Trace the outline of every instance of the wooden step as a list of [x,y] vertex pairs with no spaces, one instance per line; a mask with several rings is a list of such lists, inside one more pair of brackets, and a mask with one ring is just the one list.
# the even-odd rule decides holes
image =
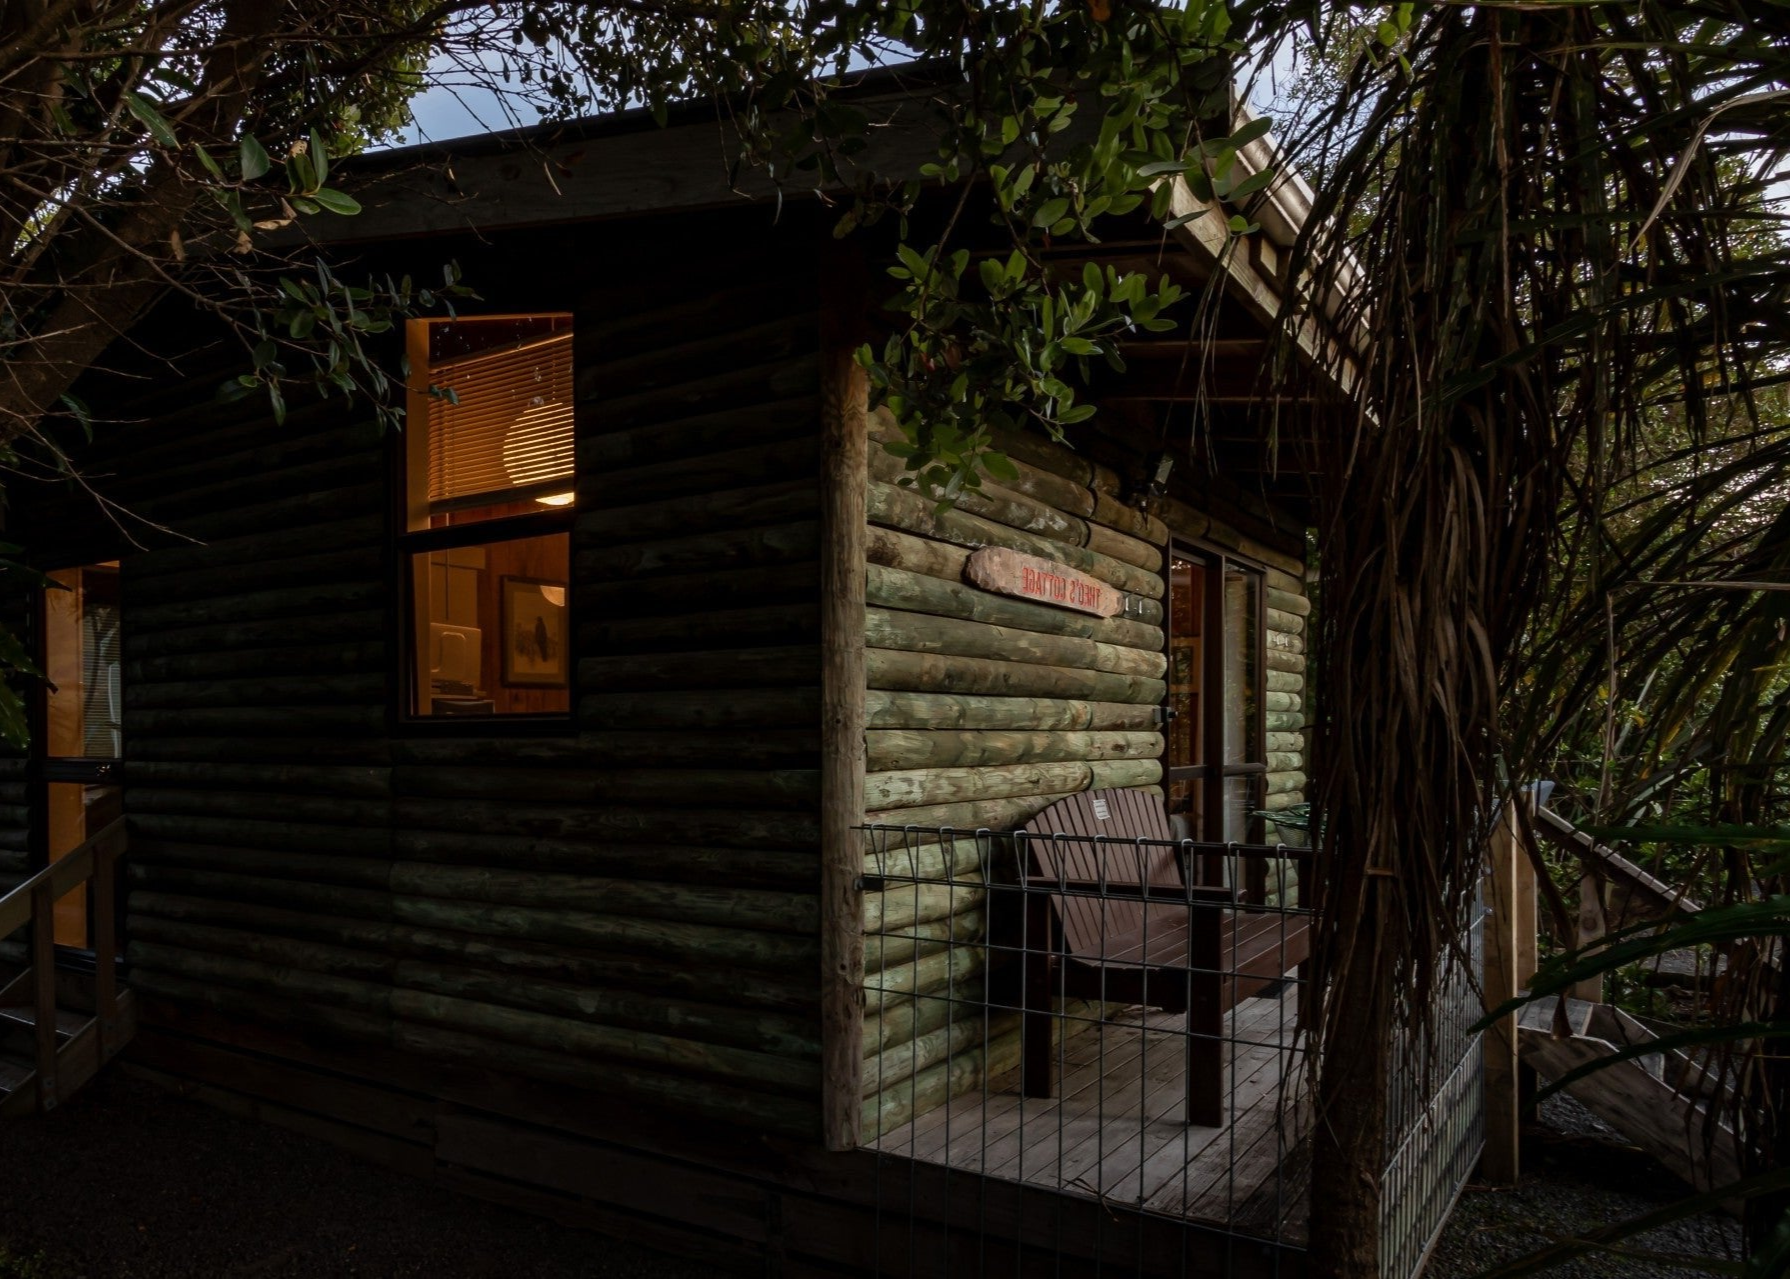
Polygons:
[[[1683,1054],[1667,1050],[1604,1065],[1567,1086],[1567,1091],[1599,1117],[1700,1191],[1727,1184],[1739,1178],[1738,1146],[1731,1130],[1698,1097],[1677,1092],[1666,1079],[1684,1079],[1695,1084],[1700,1072]],[[1624,1046],[1651,1042],[1656,1038],[1644,1025],[1608,1006],[1551,997],[1526,1005],[1519,1018],[1518,1045],[1522,1058],[1546,1078],[1557,1079],[1584,1065],[1613,1057]],[[1714,1140],[1705,1140],[1713,1123]]]
[[0,1054],[0,1098],[15,1092],[32,1078],[33,1068],[29,1062]]
[[[36,1030],[36,1009],[28,1005],[0,1006],[0,1033],[13,1029]],[[57,1009],[55,1016],[58,1039],[68,1039],[79,1033],[92,1018],[92,1014],[61,1009]]]

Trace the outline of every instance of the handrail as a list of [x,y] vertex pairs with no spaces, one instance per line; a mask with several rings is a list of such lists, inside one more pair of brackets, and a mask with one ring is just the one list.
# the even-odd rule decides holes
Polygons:
[[59,1051],[55,973],[54,908],[67,893],[91,880],[95,965],[95,1025],[88,1028],[96,1034],[95,1059],[103,1063],[118,1047],[119,1012],[115,918],[117,861],[128,845],[125,820],[121,817],[0,898],[0,939],[29,923],[32,927],[30,966],[35,1038],[35,1091],[38,1110],[47,1112],[57,1104]]
[[39,890],[48,890],[54,902],[95,876],[97,853],[107,861],[115,861],[125,848],[125,819],[118,818],[84,842],[0,897],[0,941],[33,921],[32,899]]

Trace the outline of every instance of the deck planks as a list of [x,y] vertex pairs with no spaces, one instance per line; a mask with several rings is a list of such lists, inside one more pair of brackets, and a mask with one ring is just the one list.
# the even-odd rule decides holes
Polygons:
[[1022,1098],[1017,1070],[909,1124],[866,1141],[880,1154],[1245,1230],[1250,1234],[1303,1243],[1307,1202],[1299,1152],[1306,1129],[1304,1107],[1297,1105],[1304,1042],[1295,1043],[1296,997],[1248,998],[1225,1019],[1229,1078],[1229,1123],[1222,1128],[1185,1125],[1185,1017],[1129,1008],[1071,1037],[1060,1050],[1061,1085],[1056,1098]]

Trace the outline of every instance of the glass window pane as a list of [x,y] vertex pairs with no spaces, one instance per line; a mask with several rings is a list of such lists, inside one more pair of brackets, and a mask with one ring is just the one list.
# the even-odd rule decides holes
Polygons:
[[1203,735],[1205,652],[1203,642],[1207,572],[1205,566],[1177,554],[1171,562],[1169,613],[1169,707],[1173,714],[1167,726],[1167,763],[1172,768],[1206,763]]
[[1259,627],[1261,579],[1256,573],[1227,568],[1224,579],[1224,616],[1225,644],[1223,706],[1225,730],[1224,764],[1260,763],[1263,759],[1260,732],[1261,664]]
[[1258,807],[1256,795],[1258,779],[1252,775],[1225,777],[1224,782],[1223,832],[1221,838],[1226,842],[1244,842],[1251,843],[1259,841],[1259,820],[1251,817],[1250,813]]
[[[80,783],[51,783],[46,786],[48,860],[53,863],[72,852],[122,815],[122,790],[116,785],[91,785]],[[55,943],[85,949],[90,945],[87,890],[85,884],[72,890],[55,904],[53,930]]]
[[411,322],[411,367],[421,370],[410,401],[411,421],[419,427],[409,440],[411,529],[468,523],[570,504],[573,500],[574,410],[575,396],[571,317],[562,313]]
[[46,694],[46,753],[49,757],[114,759],[122,756],[122,710],[119,581],[116,563],[54,571],[48,575],[56,585],[44,591],[45,631],[42,656],[50,688]]
[[414,554],[411,558],[415,664],[412,713],[425,717],[568,713],[570,709],[569,535],[561,533]]

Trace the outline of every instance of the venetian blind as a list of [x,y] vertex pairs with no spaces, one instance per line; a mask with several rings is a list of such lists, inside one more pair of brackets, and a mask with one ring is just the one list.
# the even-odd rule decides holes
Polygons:
[[428,499],[432,509],[466,505],[467,498],[540,495],[573,476],[573,373],[571,333],[565,332],[431,366],[429,377],[432,386],[454,392],[452,400],[441,394],[429,397]]

